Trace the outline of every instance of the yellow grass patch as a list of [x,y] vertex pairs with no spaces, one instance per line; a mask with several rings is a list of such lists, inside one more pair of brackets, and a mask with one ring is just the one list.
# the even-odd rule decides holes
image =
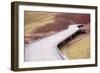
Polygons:
[[75,40],[77,41],[72,41],[68,43],[68,44],[61,48],[61,52],[65,55],[64,56],[69,58],[70,59],[85,59],[83,58],[87,59],[85,58],[90,58],[90,36],[88,35],[83,36],[85,37],[80,37],[80,40],[76,40],[77,38]]
[[25,15],[24,13],[25,18],[24,19],[25,27],[24,31],[25,29],[25,34],[32,33],[32,31],[33,31],[38,27],[42,26],[48,23],[50,23],[54,21],[54,15],[57,13],[53,13],[41,12],[37,12],[25,11]]

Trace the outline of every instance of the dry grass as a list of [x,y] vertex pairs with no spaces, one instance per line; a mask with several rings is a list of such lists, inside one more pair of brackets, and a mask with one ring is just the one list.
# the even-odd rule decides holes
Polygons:
[[25,15],[24,13],[25,17],[24,20],[25,20],[24,24],[25,22],[25,34],[32,33],[36,28],[44,25],[48,23],[53,22],[54,17],[55,13],[49,13],[41,12],[37,12],[25,11]]
[[[64,54],[64,56],[69,58],[70,59],[79,59],[90,58],[90,34],[88,33],[86,34],[80,35],[74,39],[72,40],[68,43],[62,47],[61,47],[60,51],[61,49],[62,54]],[[38,12],[33,12],[25,11],[25,20],[24,18],[25,22],[25,27],[24,31],[25,29],[25,34],[32,33],[33,33],[33,31],[37,29],[37,28],[41,26],[48,25],[50,23],[51,25],[54,21],[55,23],[55,15],[57,15],[57,13],[52,13]],[[66,18],[65,20],[63,15],[62,17],[57,17],[56,22],[56,24],[60,23],[60,24],[64,23],[64,25],[62,27],[57,25],[57,26],[62,28],[64,26],[65,28],[65,23],[66,23],[70,21],[68,21],[66,22]],[[88,27],[89,28],[88,24],[86,27],[87,28]],[[58,28],[54,28],[52,29],[56,29]],[[78,18],[80,19],[79,16]],[[49,27],[48,29],[50,29]]]
[[89,34],[84,34],[86,35],[82,35],[77,37],[71,41],[61,48],[61,51],[65,57],[68,57],[70,59],[83,59],[90,58],[90,38]]

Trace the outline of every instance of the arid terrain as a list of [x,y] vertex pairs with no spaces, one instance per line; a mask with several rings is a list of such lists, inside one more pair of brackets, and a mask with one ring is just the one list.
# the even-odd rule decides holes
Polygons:
[[64,56],[69,58],[70,59],[83,59],[90,58],[90,15],[88,14],[83,14],[67,13],[58,13],[42,12],[33,12],[25,11],[24,15],[25,17],[24,16],[25,30],[24,28],[25,34],[25,45],[30,43],[32,41],[43,38],[44,37],[51,35],[60,31],[64,29],[67,29],[69,25],[78,24],[84,24],[84,27],[86,32],[84,33],[79,34],[77,35],[73,38],[71,37],[70,41],[66,41],[66,40],[60,44],[58,45],[59,49]]

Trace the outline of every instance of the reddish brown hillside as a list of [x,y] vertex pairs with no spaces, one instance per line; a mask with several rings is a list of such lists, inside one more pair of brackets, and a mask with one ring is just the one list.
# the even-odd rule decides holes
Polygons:
[[65,13],[58,13],[60,14],[56,14],[55,17],[54,22],[52,23],[47,23],[46,25],[38,27],[33,33],[43,33],[51,31],[58,31],[64,29],[65,29],[71,24],[76,24],[74,23],[81,24],[86,24],[90,22],[90,15],[88,14],[79,14]]
[[66,43],[66,41],[62,42],[62,45],[59,45],[62,47],[59,47],[61,51],[64,56],[69,58],[70,59],[77,59],[90,58],[90,32],[89,34],[90,30],[90,15],[88,14],[71,13],[56,13],[40,12],[26,12],[25,15],[25,21],[24,19],[25,23],[25,44],[27,44],[34,40],[40,39],[45,37],[49,35],[51,35],[61,30],[68,28],[69,25],[76,24],[84,24],[84,28],[86,29],[86,33],[84,34],[80,34],[76,36],[73,39]]

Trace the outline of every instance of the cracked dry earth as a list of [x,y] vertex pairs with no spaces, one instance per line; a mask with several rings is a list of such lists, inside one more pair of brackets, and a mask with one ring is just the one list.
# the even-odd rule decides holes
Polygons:
[[[26,11],[25,14],[25,36],[27,36],[29,34],[40,34],[45,35],[50,33],[51,36],[51,33],[49,32],[53,32],[53,34],[60,31],[61,30],[65,29],[66,28],[71,24],[77,23],[82,24],[84,24],[84,28],[86,28],[86,33],[77,35],[76,37],[71,39],[70,41],[66,42],[67,41],[62,42],[59,46],[59,49],[64,56],[69,58],[70,59],[85,59],[90,58],[90,23],[89,25],[90,21],[89,14],[82,14],[66,13],[57,13],[41,12],[32,12]],[[40,37],[42,36],[31,36],[33,37],[29,37],[28,40],[31,41],[36,40],[36,37],[39,37],[40,40],[42,38],[47,36]]]

